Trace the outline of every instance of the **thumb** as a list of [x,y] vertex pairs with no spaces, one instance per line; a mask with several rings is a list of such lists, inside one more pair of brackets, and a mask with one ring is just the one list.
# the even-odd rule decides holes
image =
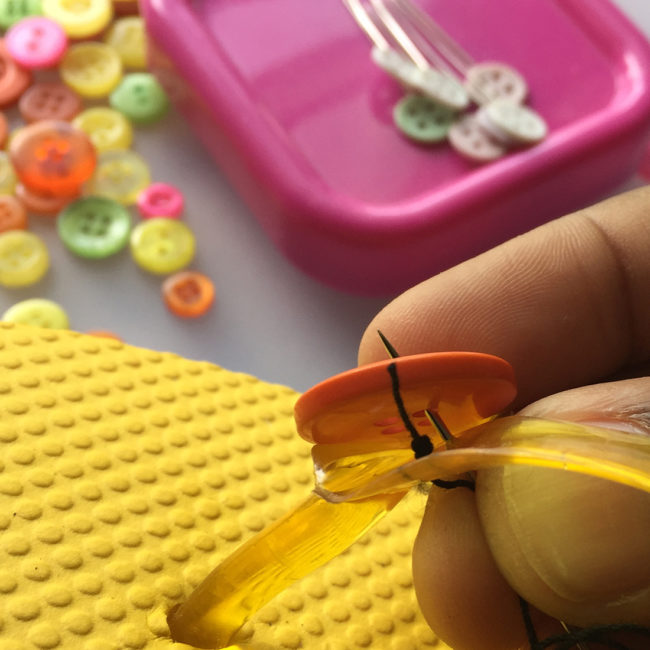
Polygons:
[[[559,470],[511,465],[502,468],[478,472],[476,492],[478,511],[489,548],[502,574],[515,591],[536,608],[566,623],[584,627],[600,624],[621,623],[650,624],[650,494],[624,486]],[[522,415],[586,422],[628,432],[632,435],[650,435],[650,378],[640,378],[585,387],[550,396],[525,408]]]

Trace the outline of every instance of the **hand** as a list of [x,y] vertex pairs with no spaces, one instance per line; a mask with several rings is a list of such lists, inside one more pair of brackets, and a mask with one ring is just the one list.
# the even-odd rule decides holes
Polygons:
[[[650,378],[645,376],[650,360],[650,188],[642,188],[556,220],[428,280],[401,295],[378,314],[365,332],[359,351],[359,364],[384,359],[386,354],[376,330],[381,330],[401,355],[435,351],[466,350],[496,354],[514,366],[519,392],[515,406],[524,415],[585,422],[650,435]],[[622,622],[650,626],[650,495],[637,490],[558,470],[510,466],[478,473],[475,493],[463,487],[446,491],[433,486],[413,554],[415,588],[424,615],[436,633],[455,650],[510,650],[528,645],[519,596],[530,604],[537,637],[564,632],[558,621],[580,628]],[[604,646],[585,641],[584,647],[650,648],[650,636],[618,635],[620,646]]]

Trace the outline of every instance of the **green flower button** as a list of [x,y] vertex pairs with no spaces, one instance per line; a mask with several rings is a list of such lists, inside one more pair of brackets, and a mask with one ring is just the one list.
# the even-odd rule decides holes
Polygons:
[[105,258],[118,252],[126,246],[129,240],[131,228],[131,216],[125,207],[113,200],[101,197],[88,197],[72,202],[59,216],[57,222],[58,233],[65,246],[74,253],[84,258],[95,259]]
[[456,116],[455,112],[441,105],[422,95],[416,94],[408,94],[396,104],[393,113],[394,121],[399,130],[407,137],[420,143],[434,143],[444,140]]
[[109,100],[112,107],[122,113],[135,124],[150,124],[161,118],[167,111],[169,102],[166,93],[155,77],[149,73],[132,73],[124,76],[121,82],[111,94]]
[[41,0],[0,0],[0,29],[7,29],[20,20],[33,15],[39,15],[42,13],[41,6]]

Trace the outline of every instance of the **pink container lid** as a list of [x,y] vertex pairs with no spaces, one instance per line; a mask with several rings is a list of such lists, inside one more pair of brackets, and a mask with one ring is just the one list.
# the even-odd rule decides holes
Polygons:
[[151,38],[150,63],[171,96],[280,250],[307,273],[337,288],[359,293],[382,294],[394,293],[535,226],[600,198],[635,172],[650,136],[650,47],[641,34],[608,0],[477,0],[468,5],[440,0],[417,1],[476,61],[506,61],[524,75],[530,87],[529,105],[541,114],[549,126],[549,135],[542,143],[481,166],[460,158],[447,144],[423,148],[403,138],[394,127],[391,110],[404,91],[370,61],[370,43],[339,0],[277,0],[267,2],[216,0],[143,0],[142,10]]

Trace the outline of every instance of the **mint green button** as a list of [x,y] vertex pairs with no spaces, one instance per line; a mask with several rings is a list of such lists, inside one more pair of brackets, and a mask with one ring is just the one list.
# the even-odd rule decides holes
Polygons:
[[121,82],[111,94],[109,100],[112,107],[122,113],[135,124],[150,124],[161,118],[167,111],[169,103],[166,93],[155,77],[149,73],[131,73],[124,76]]
[[420,143],[434,143],[444,140],[456,116],[455,112],[441,105],[422,95],[416,94],[408,94],[396,104],[393,113],[394,121],[399,130],[407,137]]
[[122,205],[111,199],[100,197],[89,197],[80,199],[68,205],[59,216],[57,220],[57,225],[59,236],[67,248],[81,257],[92,259],[105,258],[122,250],[128,244],[131,228],[131,215]]
[[0,29],[7,29],[20,20],[33,15],[39,15],[42,13],[41,6],[41,0],[0,0]]

